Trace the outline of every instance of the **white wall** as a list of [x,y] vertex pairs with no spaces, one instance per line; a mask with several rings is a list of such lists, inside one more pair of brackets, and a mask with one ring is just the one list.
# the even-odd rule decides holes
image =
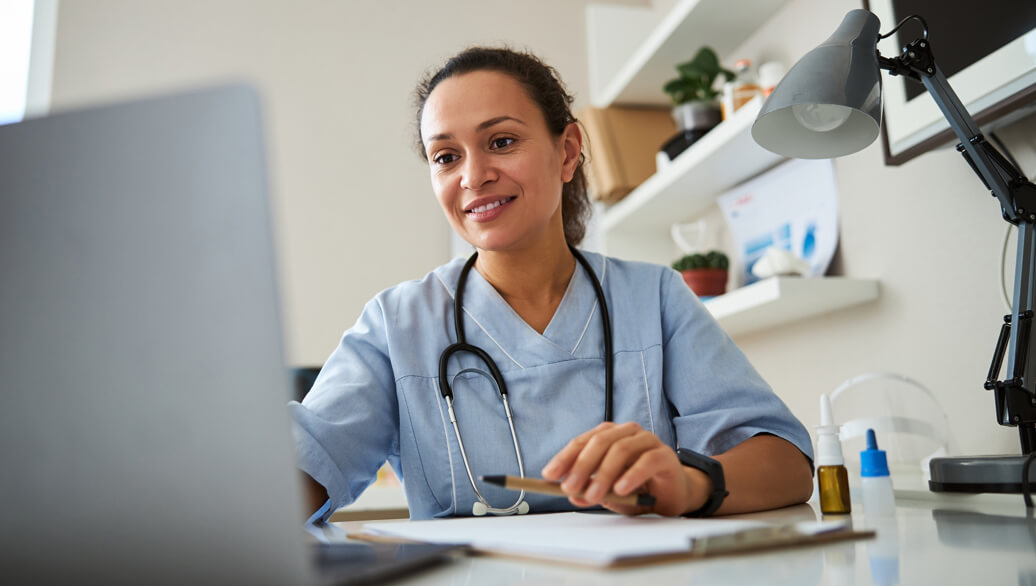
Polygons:
[[60,2],[54,67],[53,106],[58,109],[97,101],[233,78],[250,80],[261,88],[267,107],[267,127],[290,362],[320,365],[370,297],[381,289],[422,275],[449,258],[449,229],[433,197],[424,164],[413,149],[411,93],[419,77],[462,48],[483,42],[531,49],[559,70],[579,101],[586,101],[585,0],[455,0],[451,2],[311,0],[292,2],[281,0],[78,0]]

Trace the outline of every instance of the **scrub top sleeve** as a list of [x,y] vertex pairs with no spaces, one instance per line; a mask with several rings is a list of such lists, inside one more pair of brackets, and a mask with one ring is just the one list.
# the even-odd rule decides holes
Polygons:
[[326,488],[330,504],[321,509],[321,519],[326,521],[334,511],[354,501],[375,478],[378,470],[391,454],[398,454],[398,407],[392,367],[389,357],[384,312],[379,300],[375,299],[368,303],[356,324],[345,333],[340,343],[323,367],[313,387],[301,403],[292,401],[289,405],[294,424],[293,429],[299,468]]
[[675,412],[673,420],[678,446],[709,455],[721,454],[754,435],[765,433],[778,436],[796,445],[808,458],[812,459],[812,448],[808,432],[752,366],[744,355],[675,271],[666,269],[661,285],[663,344],[663,388]]

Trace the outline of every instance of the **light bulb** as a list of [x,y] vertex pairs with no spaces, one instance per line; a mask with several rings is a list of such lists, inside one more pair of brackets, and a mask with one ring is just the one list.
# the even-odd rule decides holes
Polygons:
[[853,109],[845,106],[830,104],[794,104],[792,108],[792,112],[797,121],[809,130],[816,132],[829,132],[842,126],[849,119]]

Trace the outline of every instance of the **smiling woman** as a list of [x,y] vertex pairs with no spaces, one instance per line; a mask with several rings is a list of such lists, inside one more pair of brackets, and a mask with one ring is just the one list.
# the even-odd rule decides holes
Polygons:
[[[438,85],[425,103],[421,123],[424,151],[429,165],[433,190],[454,230],[476,248],[485,252],[538,248],[545,251],[558,248],[558,237],[564,242],[562,203],[563,186],[571,180],[581,160],[582,141],[578,126],[568,123],[557,137],[552,134],[536,104],[530,100],[519,82],[506,74],[493,71],[478,71],[446,79]],[[463,98],[472,95],[483,96],[476,105]]]
[[[525,102],[524,106],[535,110],[531,121],[542,123],[552,138],[559,139],[573,127],[578,134],[578,127],[570,109],[572,99],[554,70],[532,55],[497,48],[472,48],[453,57],[440,69],[421,82],[415,92],[417,137],[415,146],[422,156],[428,158],[426,140],[432,137],[423,126],[423,117],[431,93],[445,80],[452,80],[467,73],[496,73],[496,80],[478,80],[498,93],[507,93],[513,101]],[[570,178],[563,185],[562,211],[566,241],[572,245],[577,245],[582,241],[592,208],[586,193],[586,182],[583,167],[585,159],[580,150]],[[510,137],[503,137],[497,146],[502,146]],[[499,87],[493,81],[504,81],[504,87]],[[488,118],[484,123],[498,121]],[[509,116],[500,116],[501,122]]]
[[[314,520],[322,520],[360,495],[386,457],[403,480],[412,518],[556,511],[598,505],[627,514],[702,515],[751,511],[802,502],[811,494],[811,449],[808,435],[676,274],[667,267],[629,262],[577,250],[590,209],[582,173],[582,133],[570,110],[571,99],[554,70],[530,54],[495,48],[472,48],[457,55],[419,85],[416,95],[418,149],[428,164],[431,187],[449,224],[477,250],[466,262],[459,259],[379,294],[345,335],[302,404],[292,404],[301,467],[313,494]],[[476,481],[479,475],[525,475],[527,471],[561,483],[567,497],[518,494]],[[607,493],[650,492],[654,506],[637,507],[609,502]]]

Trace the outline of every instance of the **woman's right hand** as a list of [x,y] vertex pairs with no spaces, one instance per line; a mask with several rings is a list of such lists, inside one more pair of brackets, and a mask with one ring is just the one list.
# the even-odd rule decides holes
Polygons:
[[[561,486],[573,504],[580,507],[599,505],[623,514],[640,514],[652,512],[673,517],[697,509],[705,503],[712,488],[711,480],[701,471],[683,466],[672,448],[655,435],[634,422],[620,424],[605,422],[575,438],[553,457],[541,472],[545,480],[562,481]],[[656,499],[653,508],[610,504],[604,498],[611,491],[621,496],[646,491]]]

